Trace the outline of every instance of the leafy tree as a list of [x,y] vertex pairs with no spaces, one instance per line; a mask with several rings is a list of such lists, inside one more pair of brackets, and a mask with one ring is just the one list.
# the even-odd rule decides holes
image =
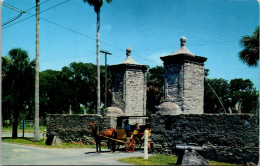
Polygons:
[[147,112],[148,114],[155,113],[156,111],[156,106],[163,102],[163,74],[164,70],[162,66],[156,66],[156,67],[149,69],[148,73],[147,90],[147,107],[148,111]]
[[80,62],[81,63],[72,62],[69,67],[63,67],[62,72],[63,76],[67,78],[67,82],[69,83],[69,88],[70,88],[72,92],[69,99],[69,103],[70,103],[74,112],[76,113],[80,111],[80,104],[82,104],[89,108],[90,113],[94,113],[94,109],[96,109],[96,101],[94,97],[96,93],[96,87],[95,89],[96,81],[96,69],[95,71],[96,66],[93,64],[89,63],[85,64]]
[[[100,26],[100,10],[103,4],[103,0],[83,0],[85,4],[87,2],[90,6],[94,6],[94,9],[97,15],[97,21],[96,25],[97,29],[97,46],[96,50],[97,56],[97,79],[98,77],[97,84],[97,114],[100,114],[100,63],[99,65],[100,58],[99,53],[100,51],[99,47]],[[113,0],[105,0],[108,2],[106,3],[110,3]]]
[[[252,82],[248,79],[243,80],[242,78],[236,79],[232,79],[229,83],[227,80],[221,79],[210,79],[206,78],[205,80],[204,93],[204,112],[207,113],[217,113],[224,112],[228,113],[232,111],[234,113],[238,113],[240,109],[242,114],[243,113],[255,113],[257,108],[258,96],[258,94]],[[240,105],[237,111],[236,105]],[[207,71],[207,76],[209,72],[210,71]],[[223,104],[224,108],[222,106]]]
[[[230,87],[228,81],[220,78],[221,79],[205,79],[204,90],[204,112],[207,113],[213,113],[228,112],[227,108],[229,107],[230,90],[229,87]],[[224,108],[222,106],[223,104]]]
[[32,87],[34,86],[34,73],[35,61],[30,61],[28,54],[26,51],[19,48],[14,49],[10,50],[7,57],[3,57],[2,61],[3,69],[5,73],[5,76],[2,81],[3,81],[2,96],[3,94],[3,115],[9,115],[5,112],[10,110],[10,114],[13,118],[12,121],[13,125],[12,136],[13,138],[17,138],[17,130],[20,113],[27,110],[32,107],[33,102],[32,101],[34,91]]
[[[46,110],[39,115],[44,118],[48,113],[53,114],[59,113],[57,114],[69,113],[70,106],[74,114],[75,113],[83,113],[84,108],[86,108],[88,113],[96,113],[96,99],[92,97],[95,96],[96,92],[96,65],[89,63],[84,63],[80,62],[78,63],[74,62],[67,66],[63,67],[61,71],[45,70],[47,71],[40,72],[40,86],[41,90],[40,95],[40,103],[41,109]],[[101,66],[101,79],[103,84],[101,84],[102,100],[100,101],[104,101],[104,92],[105,87],[104,83],[105,77],[105,70],[104,66]],[[108,71],[108,103],[111,103],[111,73],[112,72]]]
[[241,112],[246,113],[257,113],[254,111],[256,111],[258,95],[256,90],[254,87],[253,83],[248,79],[244,80],[241,78],[238,79],[234,79],[230,81],[230,88],[232,99],[232,103],[233,111],[238,111],[234,109],[234,108],[236,104],[239,104],[239,112],[241,109]]
[[241,40],[240,39],[240,43],[243,48],[243,50],[239,52],[239,57],[242,61],[250,66],[257,66],[259,61],[259,25],[255,30],[252,35],[249,35],[243,36]]
[[40,108],[45,111],[40,111],[40,115],[44,120],[47,114],[54,114],[58,113],[59,114],[68,113],[68,112],[64,111],[69,109],[68,97],[71,93],[71,91],[69,88],[67,80],[63,79],[61,76],[61,71],[47,70],[46,71],[40,72],[40,90],[41,88],[40,95]]

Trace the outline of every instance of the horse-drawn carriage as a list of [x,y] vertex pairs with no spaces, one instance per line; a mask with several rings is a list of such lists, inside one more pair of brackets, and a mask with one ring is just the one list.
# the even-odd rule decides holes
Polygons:
[[[98,145],[100,149],[100,145],[101,139],[105,139],[108,140],[108,147],[113,151],[123,145],[125,148],[127,152],[133,152],[136,148],[140,148],[143,146],[144,142],[144,131],[148,129],[148,145],[152,144],[151,143],[150,134],[151,136],[151,131],[150,126],[146,124],[142,125],[139,125],[137,121],[134,125],[127,124],[128,120],[133,118],[136,119],[146,119],[149,117],[139,116],[120,116],[122,117],[117,117],[117,125],[116,129],[113,128],[103,129],[98,132],[92,132],[96,142],[97,148],[97,153],[98,151]],[[94,129],[94,123],[92,123],[92,129]],[[122,128],[122,123],[124,120],[124,125]],[[97,133],[96,135],[94,134]]]

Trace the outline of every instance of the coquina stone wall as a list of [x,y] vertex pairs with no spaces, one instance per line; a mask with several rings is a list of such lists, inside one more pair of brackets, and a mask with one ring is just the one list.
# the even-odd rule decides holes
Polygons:
[[126,98],[125,115],[128,116],[142,116],[146,115],[146,74],[147,76],[146,71],[147,70],[130,69],[126,70]]
[[198,56],[190,52],[185,45],[186,41],[185,37],[180,38],[181,46],[178,50],[171,54],[166,56],[160,57],[163,62],[164,66],[164,102],[171,102],[178,105],[181,110],[181,114],[204,114],[203,108],[204,98],[204,63],[208,58]]
[[95,115],[79,115],[53,114],[47,116],[47,135],[51,135],[58,136],[62,141],[67,142],[73,142],[71,141],[77,142],[81,142],[87,144],[93,144],[95,143],[94,139],[92,135],[89,131],[89,123],[92,122],[96,122],[98,126],[99,126],[103,128],[107,126],[107,125],[102,117],[103,116]]
[[173,148],[175,144],[187,144],[194,143],[204,147],[205,148],[203,152],[201,152],[202,156],[209,159],[220,161],[224,161],[238,163],[247,163],[251,162],[258,163],[258,144],[259,134],[257,117],[252,115],[215,115],[204,114],[202,115],[154,115],[150,118],[150,122],[152,130],[152,139],[154,143],[154,148],[155,152],[164,153],[172,153],[174,148]]
[[124,110],[125,106],[125,95],[124,90],[125,86],[124,85],[125,81],[122,80],[125,80],[125,72],[122,70],[117,70],[113,73],[112,78],[113,85],[112,88],[112,107],[117,107],[123,110]]
[[[184,78],[183,61],[182,64],[178,63],[168,64],[164,64],[164,81],[165,79],[164,86],[165,88],[164,93],[164,97],[166,102],[174,102],[180,106],[182,108],[184,102],[183,99],[184,83]],[[181,110],[183,114],[184,109],[181,109]]]
[[147,81],[146,83],[147,75],[147,66],[143,65],[127,64],[118,64],[120,65],[116,65],[110,66],[110,67],[112,71],[112,80],[113,84],[112,89],[112,107],[116,107],[122,109],[125,116],[142,116],[146,115],[146,95]]
[[204,63],[199,63],[192,61],[180,59],[173,62],[170,61],[164,62],[164,81],[165,79],[164,85],[165,89],[164,92],[165,102],[171,102],[175,103],[179,105],[183,114],[203,114],[204,88]]
[[185,110],[184,114],[194,114],[198,113],[200,114],[205,112],[203,112],[204,100],[204,66],[202,63],[198,63],[190,61],[188,61],[184,63],[184,82],[183,97],[184,95],[183,101],[184,99],[183,109]]

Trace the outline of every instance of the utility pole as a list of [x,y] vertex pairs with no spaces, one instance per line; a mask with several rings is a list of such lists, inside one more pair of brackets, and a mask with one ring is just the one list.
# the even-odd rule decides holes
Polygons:
[[[259,111],[260,113],[259,101],[260,103],[259,89],[258,92],[258,130],[260,133],[260,114]],[[259,21],[259,26],[260,24],[260,0],[257,0],[259,5],[259,9],[258,7],[259,11],[259,19],[258,17]],[[258,166],[260,163],[260,147],[258,152],[259,154]],[[260,136],[258,142],[259,140],[258,145],[259,147],[260,145]],[[259,57],[260,59],[260,55],[259,53]],[[259,67],[259,71],[260,73],[260,69]],[[259,45],[260,47],[260,42]]]
[[112,55],[112,53],[109,53],[111,52],[101,50],[100,52],[105,54],[105,108],[107,108],[107,55]]
[[39,142],[40,141],[40,137],[39,120],[39,18],[40,4],[40,0],[36,0],[36,57],[35,78],[35,113],[34,128],[34,132],[33,141]]
[[[0,97],[0,118],[1,116],[2,117],[2,6],[3,0],[1,0],[0,3],[0,60],[1,58],[0,63],[0,80],[1,78],[0,83],[0,92],[1,90]],[[0,123],[2,127],[2,118],[0,120]],[[0,162],[0,165],[2,165],[2,159]],[[2,154],[0,150],[0,154],[2,157]],[[1,132],[1,128],[0,130]]]

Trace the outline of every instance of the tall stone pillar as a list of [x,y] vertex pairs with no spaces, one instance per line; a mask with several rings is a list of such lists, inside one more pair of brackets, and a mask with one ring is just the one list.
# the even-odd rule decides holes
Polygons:
[[208,59],[204,57],[197,56],[190,52],[185,45],[186,41],[185,36],[180,39],[181,43],[181,47],[174,53],[167,56],[160,57],[164,64],[164,94],[165,102],[175,103],[179,106],[180,110],[179,114],[203,114],[204,112],[204,62]]
[[131,48],[127,48],[126,51],[127,58],[120,64],[110,66],[112,73],[112,107],[116,107],[122,109],[123,112],[125,116],[145,116],[146,114],[146,99],[147,77],[147,70],[148,66],[146,65],[142,65],[135,62],[131,57]]

